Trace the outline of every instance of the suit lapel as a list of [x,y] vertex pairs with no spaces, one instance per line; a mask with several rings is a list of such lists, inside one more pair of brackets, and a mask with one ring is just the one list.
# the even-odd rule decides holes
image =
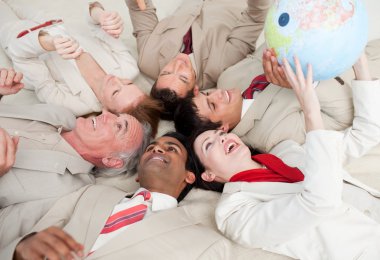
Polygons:
[[70,222],[66,225],[64,229],[71,234],[78,242],[83,242],[84,248],[84,253],[86,254],[90,251],[106,221],[117,203],[126,195],[126,193],[111,187],[97,185],[89,188],[87,192],[85,192],[81,198],[77,208],[74,212]]
[[255,99],[253,103],[239,123],[233,130],[232,132],[240,137],[246,135],[248,131],[250,131],[254,126],[255,120],[260,120],[263,116],[267,109],[271,103],[274,97],[281,89],[280,87],[270,84],[266,89],[259,94]]
[[119,235],[112,239],[106,244],[93,253],[88,259],[93,259],[100,258],[113,252],[121,250],[131,246],[145,240],[176,229],[187,226],[192,225],[196,223],[195,221],[190,219],[183,208],[179,207],[180,208],[176,208],[155,213],[143,220],[133,224],[129,228]]

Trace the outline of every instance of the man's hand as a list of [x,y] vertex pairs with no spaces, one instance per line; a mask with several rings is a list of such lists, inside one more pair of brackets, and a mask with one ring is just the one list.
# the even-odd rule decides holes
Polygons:
[[291,86],[289,82],[288,81],[283,69],[279,64],[276,57],[275,53],[273,49],[268,49],[263,51],[262,63],[264,71],[267,81],[278,86],[286,88],[291,88]]
[[138,6],[141,11],[144,11],[146,9],[145,0],[136,0]]
[[324,127],[320,111],[320,104],[317,95],[313,86],[313,78],[312,67],[309,63],[308,65],[306,78],[305,78],[302,70],[301,65],[297,57],[294,57],[294,62],[296,69],[296,73],[294,73],[290,65],[286,59],[283,59],[285,74],[293,89],[296,95],[302,109],[304,113],[305,119],[305,127],[307,132],[314,130],[320,129],[324,129]]
[[56,36],[54,37],[53,38],[53,42],[55,49],[60,56],[64,59],[74,59],[78,57],[82,54],[83,50],[82,48],[79,48],[79,44],[75,39],[68,37]]
[[0,95],[7,95],[14,94],[21,90],[24,86],[24,85],[21,81],[23,77],[22,73],[18,72],[16,72],[12,69],[0,69]]
[[0,128],[0,177],[7,173],[12,167],[14,165],[16,152],[19,139],[18,137],[10,137],[9,135],[4,129]]
[[25,259],[44,259],[46,258],[50,260],[74,259],[75,254],[77,257],[83,257],[83,246],[75,241],[71,236],[61,229],[56,227],[49,227],[49,228],[30,236],[25,239],[20,241],[15,250],[14,259],[18,260]]

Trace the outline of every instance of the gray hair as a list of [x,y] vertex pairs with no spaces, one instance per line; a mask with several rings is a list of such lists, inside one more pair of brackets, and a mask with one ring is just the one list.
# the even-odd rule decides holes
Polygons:
[[134,175],[137,171],[137,168],[140,158],[151,141],[151,128],[149,124],[145,122],[142,123],[143,129],[143,138],[142,143],[136,150],[127,152],[123,152],[115,153],[114,156],[122,159],[124,163],[123,167],[119,168],[96,168],[94,174],[97,175],[108,176],[110,177],[122,174]]

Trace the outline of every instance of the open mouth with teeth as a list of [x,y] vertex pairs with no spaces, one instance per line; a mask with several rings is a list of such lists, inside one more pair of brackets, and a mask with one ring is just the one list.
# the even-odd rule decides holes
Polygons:
[[234,151],[239,147],[239,144],[236,142],[232,140],[227,140],[229,141],[226,141],[224,145],[224,149],[226,154],[229,154]]
[[147,160],[150,161],[156,161],[161,162],[166,164],[167,163],[168,163],[167,159],[162,156],[156,155],[152,156]]
[[97,117],[93,117],[92,120],[94,130],[96,130],[97,123],[96,118]]

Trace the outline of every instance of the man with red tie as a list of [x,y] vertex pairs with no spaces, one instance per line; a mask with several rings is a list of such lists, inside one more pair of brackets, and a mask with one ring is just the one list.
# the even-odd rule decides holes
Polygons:
[[178,202],[183,199],[192,187],[195,181],[193,155],[185,138],[177,133],[170,133],[159,138],[148,146],[140,160],[137,180],[141,187],[131,196],[116,188],[102,185],[90,185],[59,200],[33,229],[31,233],[27,234],[15,240],[6,247],[0,250],[1,259],[11,259],[14,253],[14,259],[39,258],[57,259],[71,257],[75,254],[81,257],[108,259],[121,259],[127,256],[133,259],[166,259],[170,258],[183,259],[196,259],[207,256],[211,259],[228,259],[229,242],[222,236],[216,232],[204,227],[200,226],[198,222],[191,218],[185,207],[177,207]]
[[247,54],[255,52],[256,42],[262,30],[267,12],[272,2],[271,0],[245,0],[231,1],[227,0],[209,1],[196,0],[190,1],[182,1],[181,6],[171,15],[158,22],[155,7],[151,0],[145,0],[146,7],[141,11],[137,0],[126,0],[130,14],[137,43],[139,57],[138,62],[140,70],[153,79],[157,80],[151,89],[151,96],[163,100],[168,111],[167,115],[169,119],[171,114],[181,98],[195,94],[200,90],[215,87],[219,75],[227,68],[245,58]]

